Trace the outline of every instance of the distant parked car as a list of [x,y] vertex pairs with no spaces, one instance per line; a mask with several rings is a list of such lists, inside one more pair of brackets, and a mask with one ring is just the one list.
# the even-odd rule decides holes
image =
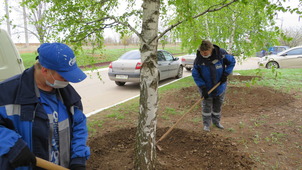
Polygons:
[[[141,62],[141,55],[139,50],[134,50],[127,52],[121,56],[118,60],[111,62],[109,66],[108,77],[109,75],[110,80],[115,81],[115,83],[119,86],[123,86],[127,82],[140,82],[140,71],[142,63]],[[174,58],[172,54],[164,50],[158,50],[157,55],[158,58],[159,80],[161,80],[174,77],[177,78],[181,78],[183,75],[183,67],[179,59],[180,58]]]
[[291,47],[285,46],[272,46],[274,47],[270,47],[268,50],[268,53],[269,55],[276,54],[285,50],[289,49]]
[[258,62],[260,69],[261,67],[270,68],[274,67],[277,68],[302,68],[302,46],[297,46],[284,51],[277,53],[279,54],[264,56],[266,57],[261,58],[259,62]]
[[290,48],[291,47],[285,46],[275,46],[271,47],[267,50],[269,51],[267,51],[263,49],[263,50],[256,53],[256,56],[259,57],[263,57],[267,55],[277,54],[277,53],[281,52]]
[[181,57],[180,56],[182,64],[185,68],[185,69],[189,71],[193,68],[193,64],[196,57],[196,53],[193,53],[185,55]]

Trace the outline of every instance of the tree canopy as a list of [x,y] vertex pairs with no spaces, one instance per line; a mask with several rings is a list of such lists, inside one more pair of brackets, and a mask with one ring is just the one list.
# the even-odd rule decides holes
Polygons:
[[[300,13],[299,8],[294,8],[284,7],[282,3],[287,0],[257,0],[253,1],[241,0],[215,0],[211,1],[195,0],[166,0],[160,2],[160,19],[159,38],[171,30],[174,39],[181,42],[183,49],[189,52],[195,51],[201,39],[209,39],[227,49],[232,53],[237,54],[244,53],[249,56],[258,50],[270,44],[278,44],[278,38],[283,35],[281,31],[276,25],[274,18],[277,11],[287,11]],[[30,22],[38,24],[46,23],[52,27],[51,34],[47,37],[49,41],[62,41],[71,43],[80,47],[84,42],[93,42],[100,45],[96,47],[102,48],[104,28],[113,28],[123,35],[131,32],[140,37],[142,13],[141,5],[143,1],[129,0],[120,1],[116,0],[105,1],[103,0],[94,0],[90,1],[86,0],[45,0],[41,1],[35,0],[25,0],[24,5],[33,9],[39,9],[38,7],[45,3],[48,8],[42,15],[38,21]],[[222,9],[217,8],[229,3],[233,3]]]

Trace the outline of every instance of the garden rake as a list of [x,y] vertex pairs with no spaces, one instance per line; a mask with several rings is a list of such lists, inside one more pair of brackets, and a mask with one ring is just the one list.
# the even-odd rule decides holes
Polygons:
[[37,162],[36,165],[38,167],[49,170],[69,170],[66,168],[61,166],[45,160],[38,157],[36,157]]
[[[177,121],[174,125],[169,128],[167,132],[163,135],[162,136],[156,143],[157,148],[161,151],[163,149],[157,144],[161,141],[170,133],[183,118],[197,106],[195,105],[197,105],[204,99],[202,96],[202,98],[198,100],[195,104],[191,106],[189,110],[180,118]],[[220,82],[219,82],[207,93],[209,94],[217,88],[220,84]]]

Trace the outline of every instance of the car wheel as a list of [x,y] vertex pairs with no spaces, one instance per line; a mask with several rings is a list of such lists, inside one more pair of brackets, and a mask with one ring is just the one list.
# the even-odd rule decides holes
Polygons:
[[124,86],[126,82],[115,81],[116,85],[120,86]]
[[187,71],[191,71],[192,68],[187,68],[186,66],[186,69]]
[[271,69],[272,67],[279,68],[279,64],[278,63],[274,61],[271,61],[267,63],[266,66],[267,69]]
[[183,66],[180,66],[178,72],[177,76],[175,77],[177,78],[181,78],[183,75]]

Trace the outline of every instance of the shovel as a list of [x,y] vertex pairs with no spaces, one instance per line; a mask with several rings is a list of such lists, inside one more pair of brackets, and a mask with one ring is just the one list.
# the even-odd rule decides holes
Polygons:
[[[156,143],[157,143],[163,140],[174,128],[184,117],[196,107],[196,105],[197,105],[204,99],[203,97],[200,99],[192,106],[191,107],[182,117],[178,119],[176,123],[171,127],[169,128],[167,132],[163,135],[162,136]],[[209,94],[217,88],[220,84],[220,82],[219,82],[207,93]],[[157,147],[161,152],[162,148],[158,145],[157,146]]]
[[36,166],[42,168],[49,170],[68,170],[67,168],[60,166],[51,162],[45,160],[38,157],[36,157]]

